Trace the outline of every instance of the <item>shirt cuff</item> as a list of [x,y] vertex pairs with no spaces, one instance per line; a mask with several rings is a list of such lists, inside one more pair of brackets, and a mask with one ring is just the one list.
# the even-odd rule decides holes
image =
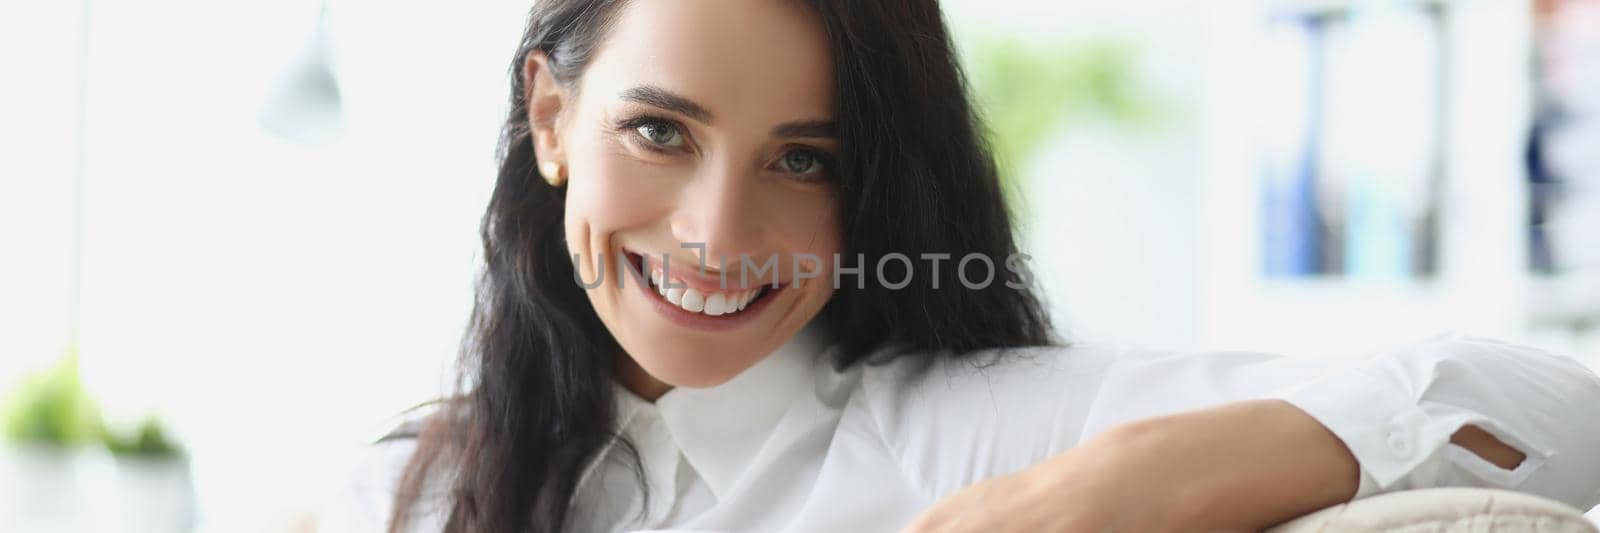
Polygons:
[[1315,379],[1278,392],[1268,397],[1283,400],[1307,413],[1322,424],[1345,444],[1359,464],[1360,478],[1358,490],[1352,499],[1358,499],[1406,485],[1431,486],[1429,481],[1413,479],[1411,483],[1401,483],[1407,476],[1428,474],[1419,470],[1456,430],[1431,421],[1405,383],[1394,382],[1373,374],[1367,368],[1357,367]]

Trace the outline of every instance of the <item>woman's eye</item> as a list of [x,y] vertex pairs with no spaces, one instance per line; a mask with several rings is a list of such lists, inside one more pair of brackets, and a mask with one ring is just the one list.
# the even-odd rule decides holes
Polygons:
[[795,174],[808,176],[822,172],[825,168],[823,160],[816,154],[801,150],[797,150],[786,153],[780,162],[783,171]]
[[677,148],[683,146],[684,141],[683,135],[675,125],[663,122],[653,121],[636,126],[635,131],[639,136],[650,143],[664,147]]

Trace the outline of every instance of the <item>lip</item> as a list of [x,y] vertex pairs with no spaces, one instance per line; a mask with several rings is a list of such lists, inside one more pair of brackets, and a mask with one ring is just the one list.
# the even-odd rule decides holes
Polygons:
[[[755,320],[769,304],[790,287],[780,285],[778,289],[770,289],[764,294],[752,302],[743,310],[730,315],[712,316],[701,313],[694,313],[673,305],[666,301],[647,283],[639,283],[635,280],[628,280],[637,292],[648,301],[664,319],[686,328],[704,331],[725,331],[738,328]],[[710,287],[717,287],[717,281],[712,279]],[[629,255],[638,255],[628,251]]]
[[[698,264],[692,263],[670,269],[671,281],[706,293],[735,291],[771,285],[772,281],[762,282],[756,280],[748,286],[741,286],[737,273],[720,274],[709,271],[703,273],[699,271]],[[654,257],[623,248],[621,254],[637,271],[639,264],[635,262],[636,258],[650,260],[650,270],[645,274],[665,272],[664,266],[660,257]],[[784,281],[778,280],[779,287],[785,285]],[[722,275],[729,276],[725,280]]]

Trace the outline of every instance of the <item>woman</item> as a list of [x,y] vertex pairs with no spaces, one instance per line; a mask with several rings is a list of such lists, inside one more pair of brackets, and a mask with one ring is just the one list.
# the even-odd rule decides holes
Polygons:
[[462,393],[438,405],[419,427],[382,441],[329,522],[335,528],[404,531],[596,531],[665,528],[752,531],[1042,531],[1255,529],[1344,500],[1390,490],[1457,483],[1525,490],[1586,507],[1600,499],[1600,425],[1585,406],[1600,404],[1600,380],[1573,361],[1491,341],[1445,338],[1402,348],[1347,369],[1329,371],[1312,362],[1248,353],[1167,355],[1055,344],[1016,249],[992,162],[982,142],[935,0],[539,0],[517,55],[500,174],[483,226],[486,268],[463,361]]

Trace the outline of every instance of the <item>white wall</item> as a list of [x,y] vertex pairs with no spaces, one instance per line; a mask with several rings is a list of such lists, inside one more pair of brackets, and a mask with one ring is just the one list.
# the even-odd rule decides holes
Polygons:
[[82,81],[83,13],[79,2],[0,2],[0,72],[8,73],[0,89],[0,395],[23,375],[55,361],[68,347],[75,310],[75,233],[78,195]]

